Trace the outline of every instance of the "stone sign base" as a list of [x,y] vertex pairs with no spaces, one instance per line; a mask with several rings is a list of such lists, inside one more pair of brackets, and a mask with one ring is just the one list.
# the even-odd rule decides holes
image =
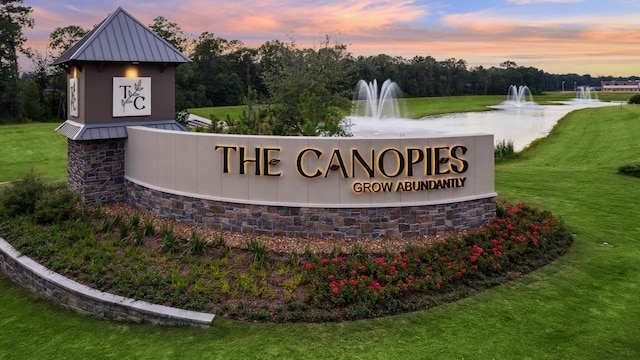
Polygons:
[[495,197],[450,203],[431,205],[365,208],[320,208],[258,205],[224,202],[173,194],[145,187],[125,179],[126,198],[128,203],[162,217],[204,226],[212,226],[225,230],[236,232],[311,238],[407,238],[461,231],[487,224],[495,215]]
[[79,194],[83,203],[88,204],[100,204],[112,202],[120,202],[125,200],[125,196],[123,183],[125,172],[125,138],[111,139],[84,141],[68,140],[68,183],[69,189]]

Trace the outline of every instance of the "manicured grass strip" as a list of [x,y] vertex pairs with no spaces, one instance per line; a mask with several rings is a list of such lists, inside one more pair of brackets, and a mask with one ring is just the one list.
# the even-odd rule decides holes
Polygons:
[[49,180],[58,182],[65,181],[67,175],[67,167],[66,138],[53,130],[60,124],[54,123],[31,123],[27,124],[4,125],[0,126],[0,183],[19,179],[22,175],[32,168]]
[[620,165],[637,162],[639,154],[637,136],[640,132],[640,108],[627,106],[579,111],[562,120],[551,136],[525,152],[520,159],[496,166],[496,189],[502,199],[522,200],[552,211],[566,222],[577,235],[570,253],[552,264],[521,279],[455,303],[420,312],[381,319],[333,324],[250,324],[217,319],[211,329],[165,328],[98,321],[67,312],[34,297],[0,278],[0,358],[18,359],[45,358],[50,359],[121,358],[152,359],[176,358],[265,359],[399,358],[428,359],[640,359],[640,339],[637,335],[637,325],[640,321],[640,242],[640,205],[640,182],[637,178],[615,174]]
[[243,113],[244,106],[222,106],[220,107],[213,107],[199,108],[187,109],[190,113],[210,119],[212,115],[215,116],[220,120],[225,121],[228,115],[233,119],[237,119]]
[[408,109],[408,117],[415,118],[420,118],[425,116],[460,112],[462,108],[465,111],[486,111],[491,110],[488,106],[498,104],[506,99],[506,95],[502,96],[493,95],[491,96],[467,96],[445,97],[418,98],[402,99],[400,103],[404,102]]

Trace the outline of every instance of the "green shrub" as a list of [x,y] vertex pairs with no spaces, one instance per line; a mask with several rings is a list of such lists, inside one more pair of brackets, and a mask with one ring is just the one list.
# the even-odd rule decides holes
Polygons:
[[498,162],[514,158],[515,156],[513,141],[509,140],[504,140],[504,139],[497,143],[494,149],[494,157]]
[[622,166],[618,168],[618,173],[620,174],[633,176],[638,177],[640,177],[640,164],[635,164],[637,165],[628,165]]
[[640,104],[640,94],[638,94],[631,96],[632,97],[628,100],[628,104]]
[[5,188],[0,195],[0,213],[4,214],[11,217],[16,216],[33,214],[36,206],[36,202],[40,199],[48,188],[48,186],[42,178],[38,174],[33,171],[29,171],[19,180],[14,182]]
[[76,206],[79,201],[79,196],[65,187],[56,187],[48,190],[43,193],[40,198],[36,201],[34,211],[34,216],[37,221],[43,223],[51,223],[65,221],[72,218],[76,212]]

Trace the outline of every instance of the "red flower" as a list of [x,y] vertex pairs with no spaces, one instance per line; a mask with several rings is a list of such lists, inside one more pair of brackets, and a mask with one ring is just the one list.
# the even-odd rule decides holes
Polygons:
[[334,295],[338,295],[339,293],[339,288],[337,287],[333,287],[332,291]]
[[473,245],[473,251],[480,255],[483,254],[484,250],[483,248],[477,245]]
[[369,290],[381,290],[382,286],[376,281],[373,281],[371,285],[368,286]]

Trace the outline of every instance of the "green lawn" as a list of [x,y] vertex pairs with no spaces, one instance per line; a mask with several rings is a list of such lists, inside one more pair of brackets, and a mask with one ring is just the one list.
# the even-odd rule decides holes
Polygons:
[[66,138],[54,132],[59,123],[30,123],[28,124],[4,125],[0,126],[0,183],[6,182],[20,178],[23,174],[32,169],[42,174],[45,179],[56,181],[64,181],[67,175],[66,171],[67,147]]
[[234,119],[239,117],[242,113],[244,106],[222,106],[220,107],[214,107],[198,108],[188,109],[189,114],[190,113],[210,119],[212,116],[216,116],[220,120],[226,120],[227,115]]
[[559,123],[550,136],[530,148],[515,161],[496,166],[496,189],[501,199],[527,202],[550,210],[565,221],[576,235],[574,246],[568,254],[554,263],[523,278],[460,301],[424,311],[379,319],[335,324],[271,324],[245,323],[216,319],[211,329],[172,328],[101,321],[68,312],[33,296],[3,278],[0,282],[0,359],[104,359],[108,358],[163,359],[330,359],[337,358],[362,359],[640,359],[640,337],[636,334],[640,316],[640,179],[616,174],[617,166],[640,162],[640,107],[624,105],[578,111],[571,114]]

